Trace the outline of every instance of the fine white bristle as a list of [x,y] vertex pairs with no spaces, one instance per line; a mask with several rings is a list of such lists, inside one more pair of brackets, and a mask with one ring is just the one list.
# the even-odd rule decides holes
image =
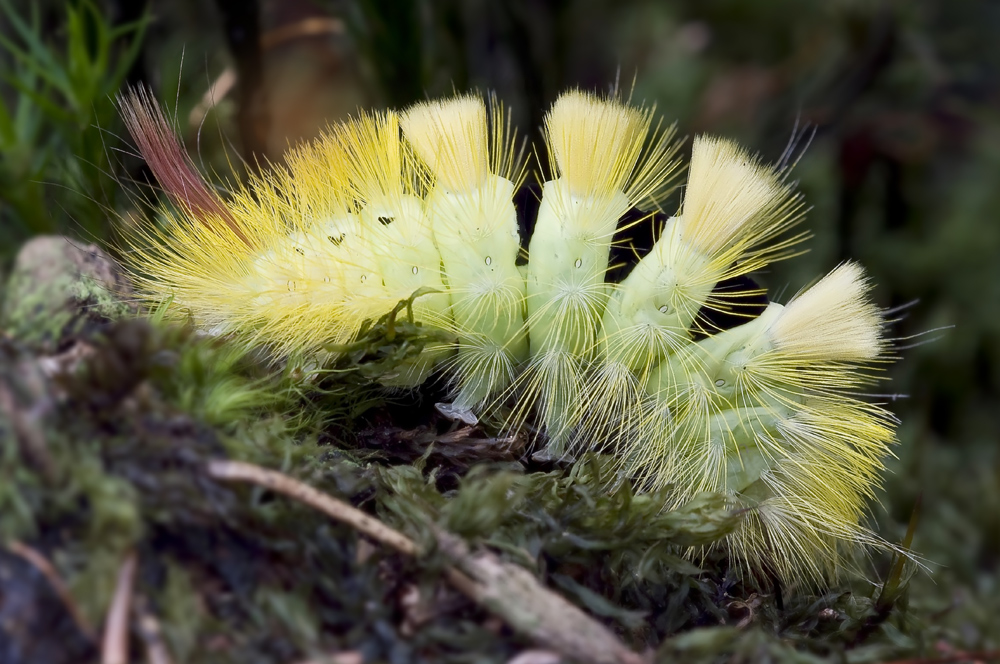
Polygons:
[[733,142],[720,138],[700,136],[694,139],[688,180],[683,203],[683,215],[685,222],[685,241],[705,256],[714,256],[738,242],[749,247],[771,237],[789,225],[791,220],[778,213],[785,203],[791,203],[791,189],[782,182],[774,170],[764,165]]
[[468,192],[481,185],[489,173],[488,149],[489,141],[485,104],[481,98],[469,95],[443,101],[431,101],[419,103],[406,110],[400,118],[405,135],[418,155],[447,189],[454,192]]
[[567,180],[573,193],[580,196],[604,196],[623,189],[640,153],[648,124],[648,117],[636,108],[626,106],[614,100],[607,100],[576,90],[560,95],[545,119],[546,135],[561,176]]
[[877,358],[884,347],[880,334],[882,320],[878,309],[867,297],[871,287],[864,275],[862,268],[854,263],[843,263],[813,286],[791,301],[773,323],[769,332],[776,346],[781,350],[821,360],[846,361],[865,361]]

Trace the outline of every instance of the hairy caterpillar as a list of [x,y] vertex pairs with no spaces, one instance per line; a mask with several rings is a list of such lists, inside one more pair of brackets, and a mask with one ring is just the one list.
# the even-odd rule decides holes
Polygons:
[[[635,208],[655,209],[673,183],[679,168],[672,131],[654,123],[651,110],[573,90],[554,103],[544,124],[551,177],[544,179],[525,264],[514,199],[527,170],[501,108],[472,95],[420,103],[401,112],[367,113],[331,128],[318,140],[291,150],[285,163],[223,198],[205,184],[150,97],[132,93],[121,104],[129,130],[175,208],[162,210],[169,222],[165,230],[141,230],[132,238],[131,271],[140,292],[152,302],[165,301],[211,329],[288,353],[317,354],[351,341],[365,321],[375,320],[412,295],[414,320],[455,340],[426,348],[383,382],[392,387],[416,387],[437,369],[449,375],[457,407],[488,410],[502,403],[510,405],[509,427],[533,417],[543,430],[552,456],[594,448],[613,451],[623,473],[647,488],[671,485],[674,505],[706,490],[726,492],[748,515],[726,542],[736,562],[752,572],[765,570],[785,580],[818,583],[845,564],[844,548],[881,542],[861,524],[894,436],[890,413],[851,394],[874,379],[868,368],[886,359],[882,314],[869,299],[869,284],[858,265],[845,263],[784,305],[770,303],[761,313],[749,306],[761,293],[753,287],[719,288],[795,251],[804,234],[789,235],[803,215],[803,203],[779,169],[768,167],[727,139],[696,137],[680,210],[663,224],[651,248],[617,284],[607,279],[621,219]],[[725,328],[712,324],[713,311],[737,317],[739,324]]]

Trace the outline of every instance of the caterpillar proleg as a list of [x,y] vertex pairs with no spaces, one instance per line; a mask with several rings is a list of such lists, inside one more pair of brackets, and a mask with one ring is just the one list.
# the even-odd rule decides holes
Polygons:
[[[328,357],[403,300],[412,299],[413,318],[442,338],[381,380],[389,388],[415,388],[436,371],[450,379],[457,408],[504,411],[507,427],[536,422],[547,454],[558,457],[594,450],[612,455],[622,473],[641,489],[670,488],[667,508],[685,503],[701,491],[724,492],[747,516],[725,543],[735,563],[752,574],[765,571],[787,581],[821,582],[847,564],[846,550],[880,543],[863,521],[894,438],[892,415],[854,395],[876,377],[870,368],[887,359],[882,314],[870,299],[870,285],[859,265],[844,263],[786,304],[771,303],[761,312],[747,304],[762,294],[755,287],[723,288],[775,260],[790,256],[806,235],[793,229],[804,217],[803,201],[782,173],[726,139],[696,136],[680,209],[663,222],[650,249],[617,284],[608,278],[616,234],[630,210],[658,210],[680,171],[673,131],[654,121],[654,111],[577,90],[557,99],[544,122],[549,166],[539,164],[541,195],[525,264],[514,199],[527,171],[501,107],[471,95],[424,102],[403,110],[361,114],[290,152],[283,164],[223,197],[210,189],[184,153],[154,101],[142,93],[127,95],[122,104],[128,128],[171,201],[164,230],[141,229],[132,237],[129,268],[140,294],[240,343],[267,344],[278,353]],[[739,325],[715,326],[713,311],[737,317]]]

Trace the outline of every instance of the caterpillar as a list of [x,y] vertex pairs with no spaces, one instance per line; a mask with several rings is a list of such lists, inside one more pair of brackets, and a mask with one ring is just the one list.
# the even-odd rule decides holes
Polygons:
[[735,565],[752,574],[766,573],[788,583],[821,584],[850,562],[847,551],[883,544],[863,523],[895,436],[891,413],[857,396],[889,358],[884,316],[870,297],[871,285],[860,266],[847,261],[787,302],[758,306],[762,293],[746,275],[798,252],[805,204],[781,168],[770,166],[724,137],[694,137],[680,208],[658,227],[652,244],[617,281],[620,235],[647,218],[634,210],[659,210],[682,170],[673,129],[655,118],[653,109],[573,89],[559,97],[544,119],[545,158],[537,158],[540,194],[529,240],[522,242],[515,199],[528,176],[528,165],[502,105],[471,94],[421,102],[401,111],[365,112],[290,150],[283,163],[222,195],[207,185],[148,92],[132,92],[120,100],[125,123],[172,205],[162,205],[163,226],[141,227],[131,235],[127,267],[141,296],[245,344],[267,344],[279,355],[328,356],[402,301],[411,299],[414,321],[442,336],[381,380],[388,389],[416,388],[437,371],[449,377],[453,406],[482,413],[504,408],[506,426],[537,425],[546,455],[558,457],[599,449],[612,455],[620,473],[642,489],[670,488],[666,509],[683,504],[705,490],[725,493],[747,515],[724,543]]

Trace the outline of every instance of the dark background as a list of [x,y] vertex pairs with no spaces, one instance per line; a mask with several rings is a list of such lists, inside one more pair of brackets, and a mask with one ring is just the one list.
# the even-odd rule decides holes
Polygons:
[[165,103],[198,163],[219,183],[281,156],[285,148],[362,107],[396,107],[456,90],[494,90],[510,109],[521,133],[536,141],[544,110],[568,86],[607,91],[617,84],[637,101],[655,104],[667,122],[677,121],[680,135],[713,132],[735,137],[770,160],[779,159],[790,140],[803,135],[795,174],[809,203],[810,251],[759,276],[781,301],[846,258],[862,261],[877,284],[876,297],[885,308],[909,304],[892,327],[901,361],[887,369],[893,409],[901,419],[899,447],[873,520],[884,537],[898,541],[919,494],[923,505],[915,546],[935,572],[916,577],[911,601],[933,606],[944,619],[996,622],[1000,539],[1000,402],[1000,47],[1000,4],[981,0],[825,1],[484,0],[201,1],[73,3],[0,1],[0,265],[7,266],[20,242],[35,233],[60,232],[105,242],[115,233],[108,209],[127,214],[148,176],[122,139],[112,97],[124,82],[145,83]]

